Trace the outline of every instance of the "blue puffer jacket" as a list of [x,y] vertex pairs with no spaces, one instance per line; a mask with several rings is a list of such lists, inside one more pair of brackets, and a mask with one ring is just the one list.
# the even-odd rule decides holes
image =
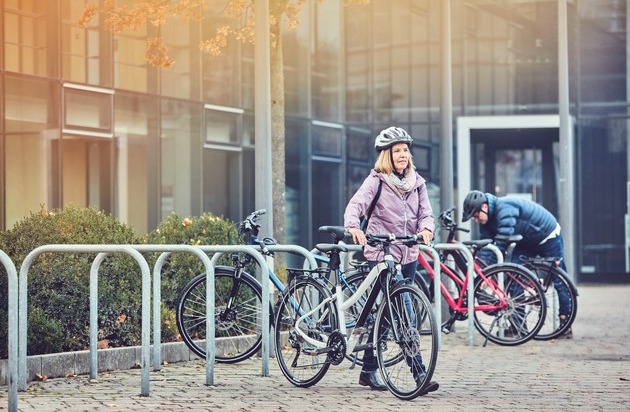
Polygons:
[[[489,218],[487,223],[480,226],[480,235],[482,239],[494,238],[497,234],[510,236],[515,235],[522,235],[523,239],[518,244],[524,247],[537,245],[543,240],[555,229],[558,223],[554,216],[542,206],[532,201],[517,197],[499,197],[486,193],[486,197],[488,201],[488,212]],[[507,242],[496,241],[496,244],[504,253],[507,247]]]
[[[429,201],[425,180],[416,171],[416,182],[414,188],[402,198],[394,188],[390,187],[381,173],[372,170],[361,186],[354,195],[346,207],[344,215],[344,225],[346,229],[359,227],[359,217],[365,215],[378,189],[379,181],[382,181],[381,193],[369,221],[367,229],[367,233],[378,234],[413,235],[425,229],[434,233],[434,220],[432,208]],[[414,245],[411,249],[400,245],[391,248],[392,255],[396,261],[404,265],[418,259],[419,247]],[[366,245],[364,249],[364,256],[371,261],[380,261],[383,257],[382,247],[377,248]]]

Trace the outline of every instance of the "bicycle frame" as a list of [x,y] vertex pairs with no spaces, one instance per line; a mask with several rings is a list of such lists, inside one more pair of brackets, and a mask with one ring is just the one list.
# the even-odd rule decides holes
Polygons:
[[[467,288],[469,280],[469,276],[467,272],[463,279],[448,266],[444,262],[440,262],[440,270],[459,286],[462,292],[456,301],[452,296],[440,278],[440,287],[441,293],[451,309],[458,313],[468,313],[468,305],[464,305],[464,299],[467,294]],[[492,291],[499,299],[499,303],[494,305],[489,305],[483,304],[474,306],[474,311],[484,311],[504,309],[507,305],[506,294],[502,286],[491,280],[486,277],[480,267],[474,262],[474,273],[481,278],[485,285],[492,289]],[[421,251],[418,258],[418,262],[427,272],[433,281],[436,281],[432,265],[427,260],[425,256],[427,252]]]
[[[380,262],[371,270],[365,280],[361,283],[356,291],[347,299],[345,299],[341,286],[337,281],[335,288],[335,294],[326,298],[318,305],[310,311],[304,314],[297,319],[296,324],[303,322],[308,316],[317,311],[330,302],[337,302],[334,306],[337,310],[337,314],[339,323],[339,331],[344,337],[347,344],[352,342],[352,345],[348,345],[348,352],[353,352],[355,341],[348,339],[345,317],[345,312],[362,297],[363,293],[372,286],[372,289],[366,303],[363,307],[355,326],[355,329],[362,327],[367,319],[373,305],[381,291],[381,287],[376,281],[382,271],[389,270],[386,262]],[[296,332],[306,341],[317,348],[322,349],[326,347],[327,343],[320,340],[314,339],[307,335],[300,329],[296,327]]]

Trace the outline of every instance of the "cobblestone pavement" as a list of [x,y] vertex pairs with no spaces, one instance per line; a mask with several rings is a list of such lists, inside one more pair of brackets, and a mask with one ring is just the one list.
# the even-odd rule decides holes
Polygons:
[[[101,373],[93,383],[87,376],[51,379],[41,382],[30,382],[27,391],[19,393],[18,408],[24,411],[138,411],[142,410],[307,411],[395,411],[410,408],[420,410],[457,411],[630,411],[630,285],[580,285],[578,316],[573,328],[573,340],[531,341],[518,347],[503,347],[489,343],[485,348],[477,331],[474,346],[468,346],[467,322],[459,322],[457,332],[445,335],[434,378],[441,384],[438,391],[411,401],[400,401],[388,392],[375,392],[357,385],[359,370],[348,370],[349,363],[333,366],[321,382],[308,389],[295,388],[283,376],[274,358],[270,360],[270,377],[263,377],[260,358],[233,365],[217,365],[215,369],[215,386],[205,386],[205,364],[198,362],[168,364],[158,372],[151,372],[149,397],[140,397],[140,370]],[[7,409],[7,386],[0,387],[0,409]]]

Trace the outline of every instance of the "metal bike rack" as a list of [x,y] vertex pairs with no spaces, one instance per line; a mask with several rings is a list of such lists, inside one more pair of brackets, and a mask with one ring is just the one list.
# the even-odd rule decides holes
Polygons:
[[[269,294],[270,290],[269,283],[269,270],[265,258],[253,246],[233,245],[228,245],[224,246],[195,246],[205,252],[214,254],[211,260],[210,271],[207,275],[206,280],[207,285],[214,283],[214,273],[215,265],[220,256],[225,253],[241,252],[249,254],[255,258],[261,269],[262,297],[262,346],[261,350],[262,354],[262,375],[266,377],[269,376],[269,331],[270,327],[269,322]],[[206,317],[208,321],[206,323],[206,385],[214,385],[214,364],[215,354],[214,339],[208,339],[208,337],[214,336],[214,313],[215,309],[214,296],[214,288],[206,287]]]
[[[296,245],[285,245],[278,244],[274,245],[269,245],[265,247],[271,252],[285,252],[297,254],[304,256],[306,265],[307,261],[310,266],[310,269],[315,269],[318,267],[317,262],[313,256],[312,252],[300,246]],[[261,251],[260,246],[253,246],[256,250]]]
[[0,250],[0,261],[4,266],[8,276],[8,364],[9,368],[8,381],[8,410],[11,412],[17,411],[18,399],[17,381],[18,381],[18,283],[18,279],[16,267],[11,259],[4,251]]
[[[437,340],[438,338],[438,350],[441,349],[442,341],[441,331],[442,325],[442,316],[441,312],[442,308],[441,299],[441,287],[440,289],[441,282],[436,281],[434,280],[434,308],[438,329]],[[438,252],[432,247],[426,245],[420,244],[419,246],[421,250],[431,254],[433,258],[433,265],[434,279],[442,279],[441,278],[440,257]]]
[[[50,252],[71,253],[98,253],[92,265],[90,275],[90,326],[92,330],[93,313],[97,301],[98,292],[96,279],[99,266],[107,255],[113,253],[127,253],[137,261],[142,271],[142,353],[141,396],[149,396],[150,335],[150,309],[151,291],[150,287],[151,281],[149,267],[143,256],[129,245],[83,245],[60,244],[41,246],[31,251],[24,260],[19,273],[18,326],[18,390],[26,391],[27,375],[27,315],[28,307],[27,303],[28,271],[34,260],[41,254]],[[90,330],[90,340],[91,344],[90,351],[90,372],[92,377],[96,372],[92,369],[97,363],[97,351],[96,346],[92,341],[92,335],[94,331]]]
[[[158,371],[161,370],[161,272],[164,264],[173,253],[182,252],[191,253],[199,257],[204,265],[207,275],[211,273],[211,261],[207,254],[205,253],[196,246],[188,245],[161,245],[156,244],[152,245],[129,245],[141,253],[162,252],[155,264],[153,271],[153,344],[154,370]],[[212,287],[212,302],[214,302],[214,290]],[[212,271],[211,280],[214,285],[214,275]],[[211,326],[214,332],[214,315]],[[214,340],[212,340],[213,353],[214,355]]]
[[466,258],[468,281],[467,287],[468,299],[468,309],[469,331],[469,345],[474,346],[474,299],[472,298],[474,293],[474,273],[473,257],[471,252],[465,245],[456,243],[439,243],[434,245],[433,248],[437,250],[458,250],[462,252]]
[[486,248],[494,252],[497,258],[497,263],[501,264],[502,262],[503,264],[504,260],[503,254],[499,248],[495,245],[493,244],[489,244],[485,246],[482,249]]

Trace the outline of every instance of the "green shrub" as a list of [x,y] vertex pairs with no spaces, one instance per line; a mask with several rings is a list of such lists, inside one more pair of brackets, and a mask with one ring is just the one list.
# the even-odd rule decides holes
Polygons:
[[[177,244],[208,245],[240,243],[234,223],[207,213],[199,217],[182,218],[173,213],[153,232],[141,238],[130,227],[95,209],[69,206],[63,209],[33,213],[19,222],[10,230],[0,233],[0,247],[14,262],[18,271],[25,257],[37,247],[50,244]],[[89,287],[90,267],[97,254],[77,253],[44,253],[35,259],[28,272],[28,355],[83,350],[89,348]],[[98,301],[98,333],[99,347],[117,347],[141,344],[141,319],[142,277],[137,262],[129,255],[116,253],[106,258],[99,269]],[[161,278],[162,307],[162,341],[178,340],[175,306],[180,290],[196,274],[204,272],[204,266],[197,256],[189,253],[174,253],[164,265]],[[7,340],[7,273],[0,264],[0,359],[8,356]],[[145,254],[150,269],[154,266],[159,253]],[[225,255],[218,263],[229,264],[229,258]]]
[[[177,244],[200,245],[218,245],[241,244],[235,223],[220,217],[216,217],[209,211],[198,217],[189,217],[183,218],[174,212],[166,219],[152,232],[145,237],[144,242],[148,244]],[[200,273],[205,273],[205,267],[199,258],[191,253],[173,253],[163,267],[161,279],[161,297],[167,308],[175,308],[179,294],[188,281]],[[219,264],[230,264],[229,255],[225,255],[219,260]],[[147,258],[152,268],[159,253]]]
[[[89,345],[89,287],[90,267],[97,254],[77,253],[44,253],[35,259],[28,272],[28,355],[87,349]],[[92,208],[69,206],[61,210],[41,211],[30,215],[19,222],[11,229],[0,234],[0,248],[10,256],[18,269],[28,254],[37,247],[49,244],[138,244],[140,240],[131,227],[120,222],[111,216]],[[139,344],[141,335],[141,272],[136,261],[128,255],[115,253],[106,258],[99,270],[99,325],[98,338],[113,347]],[[2,266],[0,276],[0,290],[7,291],[7,273]],[[0,311],[6,314],[7,308],[6,292],[0,294]],[[7,357],[6,339],[0,336],[0,357]],[[6,330],[6,316],[0,316],[0,331]]]

